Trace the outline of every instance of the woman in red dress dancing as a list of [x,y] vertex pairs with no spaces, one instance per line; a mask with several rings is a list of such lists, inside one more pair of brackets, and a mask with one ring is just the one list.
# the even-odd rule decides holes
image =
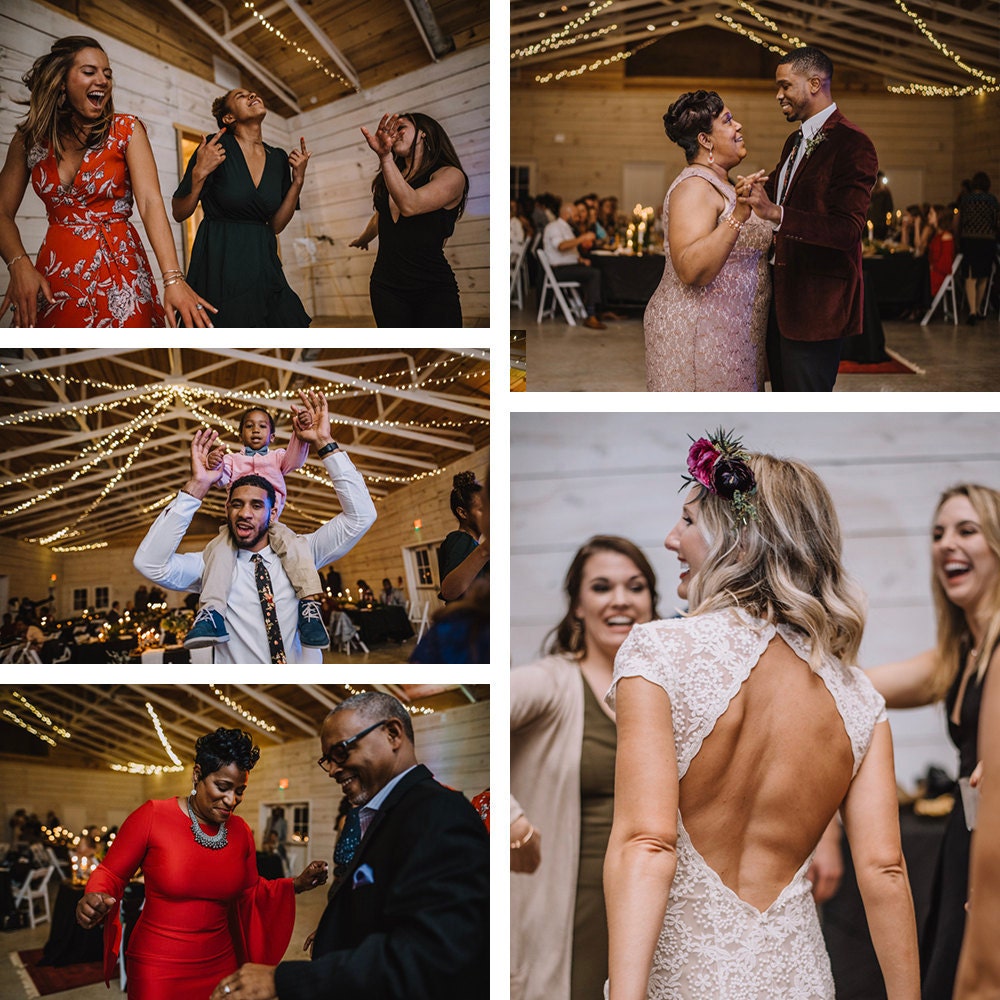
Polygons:
[[246,732],[220,728],[196,741],[191,796],[148,801],[126,819],[105,858],[87,883],[87,890],[77,906],[77,922],[88,930],[105,920],[105,975],[108,982],[113,974],[120,935],[118,904],[132,875],[141,867],[145,878],[145,904],[128,943],[126,968],[129,1000],[174,1000],[209,996],[219,981],[246,961],[275,964],[284,956],[294,925],[294,895],[326,882],[326,862],[313,861],[294,879],[264,880],[258,876],[253,833],[244,821],[232,815],[245,793],[248,774],[260,755]]
[[[142,327],[175,325],[178,313],[187,326],[212,326],[208,313],[215,309],[185,283],[161,195],[155,163],[144,126],[135,116],[115,114],[112,99],[112,72],[105,52],[93,37],[71,36],[54,41],[50,53],[37,59],[23,79],[30,92],[27,119],[16,127],[0,177],[0,250],[10,273],[0,315],[10,306],[15,327]],[[49,225],[34,266],[14,222],[29,181],[46,207]],[[163,276],[165,315],[139,234],[129,220],[136,204]]]

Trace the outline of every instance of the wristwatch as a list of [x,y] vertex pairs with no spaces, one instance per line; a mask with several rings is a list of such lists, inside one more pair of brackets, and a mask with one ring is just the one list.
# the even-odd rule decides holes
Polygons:
[[322,458],[338,449],[339,445],[335,442],[330,442],[318,450],[317,457]]

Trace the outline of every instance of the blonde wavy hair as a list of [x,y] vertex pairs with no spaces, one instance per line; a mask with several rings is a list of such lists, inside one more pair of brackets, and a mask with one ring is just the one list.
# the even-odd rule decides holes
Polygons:
[[769,623],[790,625],[811,639],[810,666],[815,670],[826,656],[834,656],[848,666],[855,665],[865,623],[866,603],[862,590],[846,573],[841,563],[842,545],[840,528],[829,492],[814,471],[802,463],[753,453],[746,458],[758,484],[753,499],[758,515],[745,524],[735,516],[732,502],[701,487],[697,526],[709,544],[706,558],[689,583],[690,614],[700,614],[736,606]]
[[[65,152],[63,138],[76,134],[72,120],[73,109],[64,99],[63,84],[78,52],[89,47],[104,51],[99,41],[87,36],[68,36],[56,40],[47,54],[36,59],[28,72],[23,75],[22,81],[29,91],[28,108],[25,120],[16,126],[28,152],[37,145],[46,145],[54,149],[58,161],[62,159]],[[106,140],[114,117],[113,98],[109,95],[102,116],[91,128],[88,135],[78,137],[92,148],[99,148]]]
[[[936,572],[932,569],[931,586],[937,621],[937,658],[932,683],[934,701],[943,698],[951,686],[972,646],[972,639],[964,611],[948,598]],[[935,509],[935,520],[946,502],[956,496],[966,497],[975,511],[986,543],[1000,562],[1000,492],[985,486],[965,483],[949,488],[942,493]],[[990,596],[990,611],[989,620],[978,655],[978,677],[983,676],[993,652],[1000,641],[1000,573],[997,573]]]

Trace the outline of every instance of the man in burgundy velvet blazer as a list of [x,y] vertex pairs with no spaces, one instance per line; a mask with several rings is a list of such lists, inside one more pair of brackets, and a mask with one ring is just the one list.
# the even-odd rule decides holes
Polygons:
[[831,98],[832,62],[820,49],[810,46],[793,50],[776,69],[777,100],[788,122],[802,122],[801,130],[787,137],[780,160],[763,188],[755,184],[747,196],[756,213],[774,224],[773,293],[767,344],[773,391],[832,391],[836,378],[842,339],[862,333],[862,235],[879,164],[872,141],[840,112]]

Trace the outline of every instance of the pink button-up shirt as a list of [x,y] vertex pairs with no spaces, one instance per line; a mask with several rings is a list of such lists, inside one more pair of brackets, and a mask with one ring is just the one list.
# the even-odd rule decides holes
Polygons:
[[276,493],[276,516],[280,517],[287,495],[284,475],[301,468],[305,463],[309,453],[309,444],[301,440],[293,432],[287,449],[277,448],[269,448],[266,454],[245,455],[245,448],[238,452],[226,454],[223,459],[223,473],[218,484],[228,490],[231,483],[245,475],[253,474],[260,475],[272,484]]

